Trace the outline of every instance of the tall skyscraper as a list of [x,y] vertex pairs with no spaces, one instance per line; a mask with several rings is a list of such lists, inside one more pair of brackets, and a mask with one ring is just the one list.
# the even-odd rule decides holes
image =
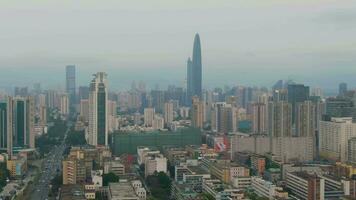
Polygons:
[[344,96],[346,94],[347,90],[347,83],[340,83],[339,86],[339,96]]
[[296,115],[297,111],[297,104],[300,103],[305,102],[303,101],[309,100],[309,87],[302,84],[288,84],[288,101],[292,106],[292,124],[295,124]]
[[31,148],[35,148],[34,122],[35,118],[35,110],[34,101],[33,97],[15,97],[12,104],[13,106],[13,111],[12,109],[13,117],[13,146],[20,147]]
[[75,65],[67,65],[66,68],[66,91],[69,95],[69,97],[70,107],[73,108],[76,103],[76,74]]
[[7,98],[1,101],[0,102],[0,149],[5,150],[6,150],[10,157],[11,157],[12,153],[12,142],[13,132],[12,119],[13,121],[12,112],[12,98],[10,97],[5,97]]
[[94,73],[94,77],[90,84],[89,101],[89,125],[88,132],[89,134],[88,143],[95,146],[99,145],[103,145],[108,146],[108,132],[107,109],[108,96],[107,79],[107,74],[103,72],[99,72],[95,74]]
[[193,96],[198,96],[200,99],[202,96],[202,66],[201,47],[199,34],[196,34],[194,39],[193,52],[192,60],[188,59],[187,64],[187,95],[188,99],[187,102],[191,102]]
[[79,89],[78,98],[78,102],[80,102],[80,100],[87,99],[89,98],[89,87],[87,86],[80,86]]
[[289,137],[293,134],[291,134],[292,130],[291,129],[292,125],[291,120],[292,107],[290,103],[284,101],[281,101],[277,102],[269,102],[268,111],[268,127],[269,135],[273,137]]

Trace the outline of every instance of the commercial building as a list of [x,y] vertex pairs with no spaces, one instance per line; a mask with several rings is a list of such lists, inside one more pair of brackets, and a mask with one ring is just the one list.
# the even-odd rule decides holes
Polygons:
[[73,107],[76,103],[76,74],[75,65],[67,65],[66,68],[66,93],[70,94],[69,95],[69,103],[70,107]]
[[94,77],[90,84],[89,103],[89,116],[88,139],[88,144],[96,146],[99,145],[103,145],[108,146],[108,122],[107,118],[108,106],[107,102],[108,100],[107,75],[103,72],[98,72]]
[[232,199],[240,200],[244,199],[244,192],[227,184],[222,183],[220,180],[214,179],[204,179],[203,184],[203,192],[208,194],[212,196],[215,200],[219,200]]
[[154,132],[117,132],[113,133],[113,143],[112,150],[114,155],[120,155],[126,153],[135,154],[138,146],[144,146],[153,147],[174,146],[183,147],[187,145],[201,145],[202,142],[201,137],[201,131],[198,129],[188,128],[184,128],[178,130],[174,132],[169,131],[161,132],[156,131]]
[[201,47],[199,34],[196,34],[194,40],[193,53],[192,60],[189,58],[187,62],[187,102],[189,102],[190,103],[193,96],[196,96],[200,98],[202,97],[202,66]]
[[13,157],[12,159],[8,160],[7,161],[7,170],[9,170],[10,175],[11,176],[9,177],[16,178],[22,179],[23,177],[27,171],[27,159],[24,157]]

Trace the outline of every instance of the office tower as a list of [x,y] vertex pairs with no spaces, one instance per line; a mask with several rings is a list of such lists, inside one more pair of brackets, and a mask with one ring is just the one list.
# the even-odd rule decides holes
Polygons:
[[89,99],[89,87],[87,86],[80,86],[79,88],[79,92],[78,99],[80,103],[80,100],[85,99]]
[[144,125],[147,127],[151,127],[153,126],[153,122],[155,114],[155,109],[153,108],[145,108],[144,111]]
[[25,97],[29,95],[28,90],[28,88],[26,87],[15,87],[14,96],[18,96]]
[[152,90],[151,93],[153,107],[155,108],[155,111],[159,113],[163,113],[164,109],[165,96],[165,92],[161,90]]
[[344,96],[346,94],[347,90],[347,83],[340,83],[339,85],[339,89],[338,93],[339,91],[339,96]]
[[60,98],[60,113],[61,115],[65,115],[65,116],[69,114],[70,102],[69,98],[67,94],[62,94]]
[[241,95],[242,103],[242,107],[246,109],[248,104],[252,99],[252,91],[253,91],[251,87],[244,87],[243,90],[242,97]]
[[88,143],[91,145],[97,146],[98,145],[103,145],[108,146],[108,128],[107,113],[108,91],[107,74],[103,72],[99,72],[95,74],[94,73],[94,77],[90,84],[89,101],[89,119],[88,136],[89,134]]
[[336,98],[327,98],[326,101],[326,116],[327,118],[336,117],[353,117],[354,121],[356,117],[356,109],[353,104],[352,100],[344,98],[345,97],[338,97]]
[[195,96],[192,99],[192,110],[191,108],[192,116],[192,126],[196,128],[203,128],[204,118],[204,106],[203,102],[200,101],[199,97]]
[[254,103],[251,105],[252,109],[252,133],[257,134],[267,134],[267,105],[264,103]]
[[348,140],[352,138],[352,137],[356,137],[356,124],[352,122],[352,117],[346,117],[344,118],[331,118],[331,121],[320,121],[319,140],[319,153],[321,157],[329,160],[345,162],[347,161]]
[[89,100],[87,99],[82,99],[80,102],[80,115],[86,123],[87,122],[89,121]]
[[75,65],[67,65],[66,68],[66,92],[68,93],[69,97],[70,107],[73,108],[76,103],[76,74]]
[[213,103],[212,108],[211,120],[212,122],[212,130],[221,133],[236,132],[237,130],[237,117],[238,111],[237,113],[237,108],[230,104],[227,104],[224,102]]
[[34,101],[33,97],[28,96],[30,97],[15,97],[12,104],[13,106],[13,129],[14,127],[13,136],[13,146],[17,147],[34,148],[35,148],[34,124],[35,114],[34,107]]
[[288,93],[286,89],[282,89],[280,90],[274,90],[273,93],[273,97],[272,97],[274,102],[283,101],[287,101],[288,99]]
[[309,100],[309,87],[302,84],[288,84],[288,101],[292,106],[292,124],[296,124],[295,123],[297,108],[297,104],[300,103],[305,102],[303,101]]
[[283,80],[279,80],[273,85],[272,90],[280,90],[284,89],[284,81]]
[[12,154],[12,150],[13,124],[13,111],[12,113],[13,107],[13,101],[11,97],[6,97],[4,100],[0,101],[0,149],[5,150],[6,150],[10,158],[11,158]]
[[187,64],[187,92],[188,102],[190,102],[193,96],[198,96],[200,99],[202,96],[202,66],[201,47],[199,34],[196,34],[194,40],[193,53],[192,60],[188,59]]
[[297,106],[297,113],[296,126],[296,130],[297,136],[302,137],[315,137],[316,125],[315,121],[316,117],[316,110],[315,105],[313,102],[309,101],[304,101],[306,102],[300,103]]
[[171,102],[166,102],[164,105],[164,120],[166,124],[167,125],[173,122],[174,115],[173,110],[173,102],[169,101]]
[[290,137],[291,135],[291,128],[292,124],[291,122],[292,106],[288,102],[282,101],[278,101],[280,102],[269,102],[268,109],[268,131],[270,136],[273,137]]

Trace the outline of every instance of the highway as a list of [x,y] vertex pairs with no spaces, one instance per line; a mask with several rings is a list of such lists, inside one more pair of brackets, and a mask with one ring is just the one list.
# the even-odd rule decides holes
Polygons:
[[42,165],[42,170],[39,178],[37,182],[34,183],[34,188],[30,196],[30,200],[47,200],[49,199],[48,195],[49,195],[51,180],[55,177],[57,173],[61,173],[61,163],[63,159],[63,153],[66,147],[65,142],[65,140],[70,129],[70,127],[68,127],[67,131],[66,131],[64,139],[60,145],[57,145],[53,147],[53,148],[47,155],[44,159]]

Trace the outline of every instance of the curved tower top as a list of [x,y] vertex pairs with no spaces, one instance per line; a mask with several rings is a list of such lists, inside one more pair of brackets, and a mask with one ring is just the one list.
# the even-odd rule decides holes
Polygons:
[[198,33],[197,32],[194,39],[193,52],[193,56],[192,61],[194,66],[197,67],[201,68],[202,66],[201,49],[200,37]]

